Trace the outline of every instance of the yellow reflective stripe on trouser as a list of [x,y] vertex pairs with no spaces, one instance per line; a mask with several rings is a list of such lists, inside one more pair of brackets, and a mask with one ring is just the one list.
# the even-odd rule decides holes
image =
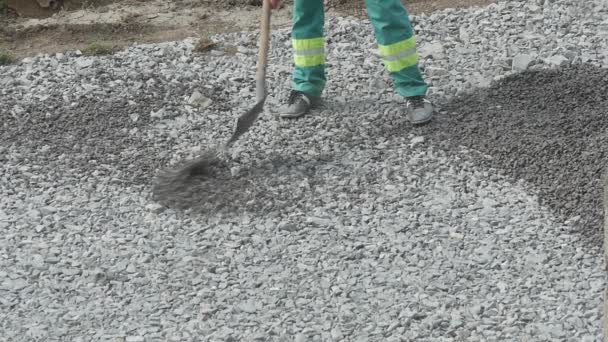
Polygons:
[[389,72],[397,72],[409,67],[417,65],[418,61],[418,57],[416,49],[416,41],[414,36],[410,38],[390,45],[379,45],[379,51],[383,58],[385,66]]
[[293,39],[292,43],[294,51],[294,58],[296,66],[301,67],[310,67],[324,64],[325,59],[325,55],[324,44],[325,46],[324,38],[313,38],[311,39]]

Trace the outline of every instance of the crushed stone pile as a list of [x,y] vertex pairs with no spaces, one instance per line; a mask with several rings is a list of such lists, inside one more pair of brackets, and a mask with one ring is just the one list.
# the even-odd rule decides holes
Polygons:
[[[424,71],[432,85],[431,93],[441,110],[432,125],[414,129],[403,118],[404,103],[393,91],[375,50],[375,39],[369,22],[346,18],[327,18],[328,82],[325,107],[297,121],[277,121],[268,110],[236,147],[211,182],[195,182],[171,203],[158,203],[153,196],[153,178],[158,170],[224,141],[230,135],[234,118],[253,105],[257,32],[217,35],[218,48],[206,54],[194,53],[195,40],[132,46],[111,56],[87,57],[77,51],[33,57],[0,69],[0,315],[1,337],[13,341],[195,341],[284,340],[305,341],[601,341],[602,293],[606,285],[600,247],[586,242],[577,221],[590,227],[599,217],[588,189],[598,164],[605,125],[596,106],[606,102],[601,89],[580,86],[586,81],[601,88],[608,51],[608,5],[603,1],[554,1],[501,1],[488,7],[442,11],[414,18]],[[272,33],[267,108],[277,107],[289,90],[292,63],[289,29]],[[572,169],[560,174],[558,187],[548,187],[550,178],[531,174],[557,171],[558,167],[583,169],[578,179]],[[512,108],[509,119],[496,105]],[[534,102],[554,97],[555,103]],[[526,115],[528,106],[539,113]],[[498,135],[500,126],[511,130]],[[534,150],[539,160],[530,161]]]
[[601,233],[603,225],[602,180],[608,165],[608,69],[587,65],[577,65],[558,69],[526,71],[501,80],[490,87],[456,98],[443,108],[445,116],[441,116],[427,130],[437,143],[447,148],[465,146],[480,153],[479,164],[500,170],[514,179],[528,181],[537,192],[541,203],[553,209],[563,220],[573,223],[597,244],[601,244]]

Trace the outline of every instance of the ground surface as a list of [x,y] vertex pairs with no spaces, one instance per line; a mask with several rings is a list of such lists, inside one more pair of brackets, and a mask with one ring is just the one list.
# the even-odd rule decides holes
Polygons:
[[132,46],[104,56],[87,56],[75,51],[23,59],[0,70],[0,332],[9,341],[263,341],[543,341],[592,342],[601,341],[602,293],[606,283],[601,249],[599,183],[607,152],[608,6],[604,1],[504,1],[479,9],[444,10],[413,18],[418,29],[420,64],[438,109],[432,124],[416,128],[405,120],[403,99],[397,96],[376,52],[375,38],[368,21],[338,17],[328,18],[327,82],[324,105],[299,120],[278,120],[273,116],[290,89],[292,65],[289,29],[272,31],[268,73],[269,93],[265,112],[210,176],[191,179],[162,199],[154,186],[159,170],[225,141],[235,118],[253,105],[257,31],[239,32],[209,37],[218,43],[202,53],[195,39]]
[[[23,11],[39,18],[3,18],[10,24],[1,28],[0,47],[10,51],[18,57],[31,56],[40,53],[50,53],[85,47],[94,42],[104,43],[119,48],[134,43],[169,41],[189,37],[205,37],[219,33],[258,28],[259,7],[256,1],[181,0],[173,1],[102,0],[92,1],[72,0],[65,3],[67,11],[60,11],[51,18],[44,18],[48,12],[27,8]],[[430,1],[410,0],[404,2],[410,12],[416,14],[449,7],[461,7],[488,4],[491,0],[434,0]],[[349,1],[330,1],[327,6],[329,15],[346,15],[365,16],[363,1]],[[272,20],[273,28],[289,26],[291,19],[291,2],[287,1],[282,9],[274,12]]]

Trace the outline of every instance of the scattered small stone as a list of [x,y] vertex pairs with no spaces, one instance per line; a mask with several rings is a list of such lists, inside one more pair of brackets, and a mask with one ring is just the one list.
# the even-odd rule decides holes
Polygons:
[[150,211],[151,212],[158,213],[162,211],[163,211],[164,207],[163,205],[156,203],[150,203],[146,205],[146,210]]
[[154,111],[154,110],[150,112],[150,116],[153,118],[162,119],[166,114],[166,112],[164,108],[161,108],[156,111]]
[[443,76],[448,74],[448,72],[446,69],[439,67],[429,67],[425,69],[425,70],[428,75],[432,77],[439,76]]
[[437,42],[435,43],[431,43],[424,45],[420,46],[419,51],[419,55],[423,58],[429,58],[429,57],[435,60],[440,60],[445,58],[445,54],[443,45],[441,43]]
[[144,342],[145,340],[143,336],[127,336],[125,340],[127,342]]
[[95,60],[91,58],[86,58],[82,57],[84,58],[77,58],[75,62],[77,67],[81,69],[89,68],[93,66],[95,62]]
[[519,54],[514,57],[512,63],[512,69],[515,71],[523,71],[528,69],[532,64],[535,60],[535,59],[536,58],[531,55],[527,54]]
[[130,273],[136,273],[137,271],[136,267],[132,264],[129,264],[126,269],[127,272]]
[[292,232],[298,231],[299,229],[298,225],[288,222],[282,222],[278,225],[278,229],[281,231],[285,231]]
[[190,97],[188,101],[190,105],[202,108],[205,108],[212,104],[212,100],[204,96],[199,92],[198,91],[194,91],[194,92]]
[[325,227],[329,227],[333,225],[334,223],[331,219],[319,217],[311,216],[309,217],[307,217],[307,222],[310,223],[320,226]]
[[250,302],[246,302],[239,305],[239,309],[247,313],[253,313],[257,311],[257,310],[254,304]]
[[569,63],[569,59],[564,56],[560,55],[555,55],[553,56],[548,58],[543,61],[546,63],[555,66],[561,67],[568,64]]
[[454,231],[450,231],[449,236],[454,239],[458,240],[462,240],[464,237],[464,235],[460,233]]
[[38,254],[34,254],[31,256],[31,260],[30,262],[31,266],[37,269],[41,269],[45,268],[43,255]]
[[425,137],[423,136],[418,136],[413,138],[412,138],[410,142],[411,146],[415,146],[417,145],[425,142]]
[[343,338],[343,335],[341,329],[338,327],[334,327],[331,331],[330,333],[333,340],[339,340]]
[[[56,208],[52,206],[47,206],[40,208],[39,211],[43,216],[47,216],[57,212],[58,211],[57,208]],[[41,152],[44,153],[49,151],[50,147],[47,146],[45,146],[49,148],[45,149],[41,149]],[[0,216],[1,218],[1,214]]]

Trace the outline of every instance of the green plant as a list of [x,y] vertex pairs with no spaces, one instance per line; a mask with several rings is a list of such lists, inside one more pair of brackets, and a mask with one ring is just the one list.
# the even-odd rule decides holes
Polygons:
[[199,52],[201,53],[206,52],[214,48],[216,44],[217,43],[213,41],[208,38],[201,38],[195,46],[193,51]]
[[114,50],[114,48],[110,45],[103,43],[102,43],[95,42],[90,44],[86,47],[81,50],[84,55],[105,55],[112,54]]
[[7,65],[11,63],[15,60],[13,56],[8,52],[0,49],[0,65]]
[[7,0],[0,0],[0,15],[4,15],[8,13],[7,12],[8,7]]

